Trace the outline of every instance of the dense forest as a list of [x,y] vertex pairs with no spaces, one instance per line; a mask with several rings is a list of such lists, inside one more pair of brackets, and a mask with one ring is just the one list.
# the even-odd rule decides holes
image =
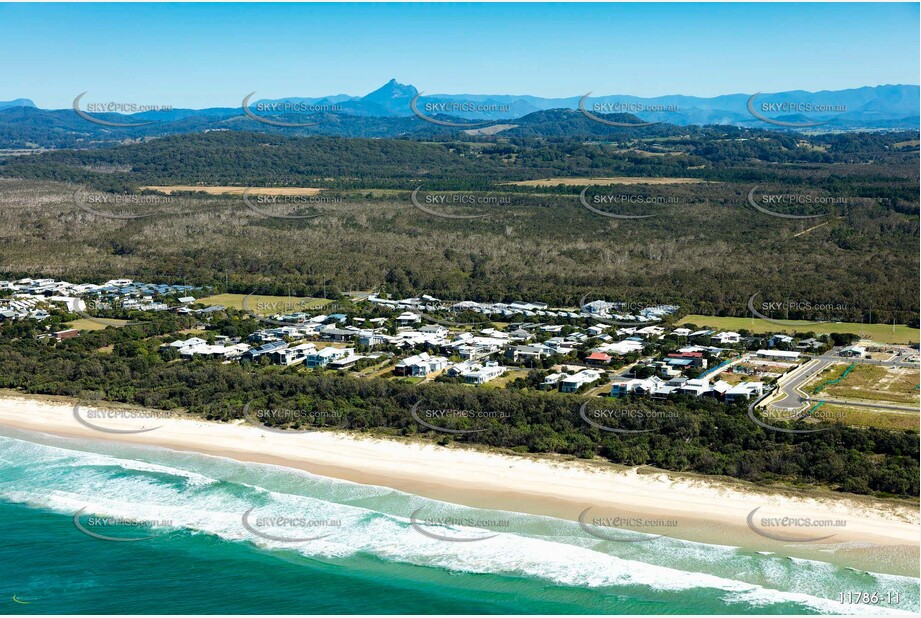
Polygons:
[[[807,186],[845,196],[887,199],[898,198],[917,205],[917,146],[908,151],[899,145],[918,137],[912,132],[814,136],[722,127],[686,128],[682,135],[631,135],[639,129],[626,129],[599,142],[568,138],[473,138],[421,141],[405,139],[346,139],[322,136],[301,138],[242,132],[217,132],[166,137],[142,143],[101,149],[56,151],[27,156],[0,158],[0,176],[54,180],[87,184],[102,190],[125,191],[147,184],[184,184],[254,186],[314,186],[347,189],[406,188],[414,182],[433,182],[441,189],[485,189],[504,182],[559,177],[637,176],[642,177],[687,177],[714,182],[773,183],[791,189]],[[517,189],[505,184],[502,189],[512,191]],[[534,186],[520,191],[535,192]]]
[[[301,368],[259,367],[203,361],[173,361],[159,349],[165,334],[188,326],[190,318],[164,316],[143,325],[91,332],[55,345],[34,339],[28,322],[0,326],[0,388],[20,389],[24,392],[71,396],[86,402],[102,399],[170,410],[181,408],[194,415],[219,420],[242,419],[247,402],[262,408],[304,410],[320,420],[316,425],[403,436],[415,436],[443,444],[454,441],[533,453],[555,453],[587,458],[597,457],[630,466],[647,465],[670,470],[729,476],[760,483],[815,484],[846,492],[907,497],[919,495],[918,433],[832,426],[828,431],[802,436],[763,430],[747,418],[745,405],[726,406],[708,398],[659,403],[625,400],[596,402],[605,408],[641,409],[646,412],[644,419],[620,418],[621,429],[655,429],[651,433],[627,435],[601,431],[582,420],[578,410],[588,399],[574,395],[538,393],[527,389],[486,389],[436,383],[418,386],[379,379],[363,379],[336,372],[305,372]],[[443,427],[486,429],[480,432],[451,436],[426,429],[413,419],[410,410],[422,398],[439,408],[482,412],[489,419],[447,418],[440,421]],[[280,416],[271,417],[276,426],[305,429],[301,416],[293,425]]]

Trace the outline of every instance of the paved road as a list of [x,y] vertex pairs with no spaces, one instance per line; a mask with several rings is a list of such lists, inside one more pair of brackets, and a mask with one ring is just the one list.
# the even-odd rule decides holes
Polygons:
[[802,408],[804,404],[808,402],[797,389],[834,362],[839,362],[839,359],[828,359],[820,357],[797,370],[791,375],[782,376],[778,385],[780,397],[771,403],[771,407],[795,410]]
[[782,377],[778,386],[778,392],[779,398],[772,402],[771,407],[789,410],[797,410],[808,404],[822,402],[833,404],[912,412],[918,412],[918,407],[855,402],[844,400],[829,399],[812,397],[808,393],[804,395],[798,389],[811,380],[818,374],[832,364],[854,362],[860,364],[870,364],[902,367],[917,368],[917,364],[903,362],[899,360],[889,361],[866,359],[850,359],[833,355],[814,356],[812,361],[791,375]]

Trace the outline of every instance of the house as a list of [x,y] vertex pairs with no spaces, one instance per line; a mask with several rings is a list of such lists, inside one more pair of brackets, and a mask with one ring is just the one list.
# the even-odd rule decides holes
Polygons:
[[723,345],[740,343],[741,339],[741,335],[738,333],[729,331],[731,332],[722,332],[711,336],[711,343]]
[[644,337],[648,339],[652,339],[655,338],[660,339],[664,336],[665,330],[663,327],[651,325],[636,330],[636,334]]
[[724,399],[727,392],[728,392],[734,387],[727,382],[723,380],[719,380],[712,385],[712,390],[710,394],[720,399]]
[[378,345],[386,344],[389,340],[389,336],[371,331],[360,331],[358,338],[359,345],[370,348],[375,347]]
[[270,359],[272,354],[280,350],[287,348],[289,344],[287,342],[279,341],[267,343],[259,347],[247,350],[242,356],[242,360],[249,361],[255,361],[266,355],[271,355],[266,357]]
[[190,296],[179,297],[178,301],[183,304],[189,304],[194,303],[196,299],[194,297]]
[[602,373],[596,370],[586,369],[574,375],[563,378],[560,382],[560,391],[564,393],[575,393],[583,387],[598,381],[602,377]]
[[399,376],[420,377],[425,377],[432,373],[443,370],[448,367],[448,359],[441,356],[432,356],[427,353],[422,353],[417,355],[402,359],[397,363],[393,370],[394,374]]
[[185,340],[177,340],[163,347],[169,347],[180,350],[187,347],[196,347],[206,345],[207,341],[203,339],[196,337],[192,337]]
[[842,349],[839,353],[839,355],[845,357],[850,357],[863,358],[866,356],[867,352],[866,348],[862,346],[852,346]]
[[569,344],[562,338],[558,337],[554,337],[544,342],[544,345],[552,349],[554,354],[557,354],[561,356],[565,356],[575,351],[575,347]]
[[587,364],[597,366],[606,365],[610,363],[613,358],[609,355],[600,351],[594,351],[586,357],[585,360]]
[[691,334],[692,330],[685,328],[676,328],[669,334],[679,337],[687,337]]
[[702,352],[696,352],[684,351],[686,352],[669,353],[667,356],[667,361],[676,364],[681,364],[676,361],[690,361],[690,366],[706,368],[708,365],[708,360],[704,357]]
[[619,356],[624,356],[629,354],[642,352],[644,345],[642,341],[628,340],[624,340],[600,346],[595,350]]
[[316,351],[316,346],[311,343],[305,343],[293,347],[277,350],[272,353],[272,358],[275,363],[286,366],[303,363],[307,355]]
[[787,362],[799,360],[800,352],[792,351],[772,350],[760,349],[755,353],[757,357],[777,361],[787,361]]
[[251,348],[246,344],[237,344],[229,346],[201,344],[201,345],[186,346],[179,350],[181,356],[185,358],[191,358],[195,356],[203,356],[209,358],[220,358],[226,360],[234,359],[238,358]]
[[675,387],[667,385],[664,381],[655,376],[647,379],[634,379],[623,381],[615,382],[612,386],[610,393],[611,397],[620,397],[628,394],[636,396],[651,396],[665,389],[674,389]]
[[590,327],[586,329],[587,334],[592,337],[597,337],[603,334],[605,330],[609,329],[609,326],[604,324],[598,324]]
[[445,337],[449,334],[449,329],[442,325],[425,325],[418,329],[421,333],[437,336],[435,337]]
[[55,338],[60,341],[77,337],[79,335],[79,331],[76,329],[68,329],[66,330],[58,331],[54,333]]
[[333,341],[344,342],[358,337],[360,331],[350,330],[329,326],[322,329],[320,333],[323,339]]
[[329,363],[329,367],[332,369],[346,369],[352,367],[360,360],[368,357],[361,355],[355,355],[354,353],[350,353],[342,358],[334,360]]
[[691,363],[690,359],[670,359],[667,361],[658,361],[653,364],[657,375],[663,378],[668,379],[682,375],[682,371],[688,367]]
[[325,367],[331,362],[351,355],[354,349],[327,347],[305,355],[304,365],[309,368]]
[[790,345],[793,341],[793,337],[788,335],[780,334],[774,334],[768,341],[768,347],[776,347],[779,345]]
[[481,385],[486,383],[499,377],[505,373],[506,368],[501,366],[494,362],[488,362],[484,365],[474,365],[467,371],[461,374],[461,376],[467,384]]
[[752,398],[760,397],[764,391],[764,384],[761,382],[742,382],[734,386],[724,393],[724,399],[727,404],[734,403],[738,401],[746,401]]
[[395,318],[398,325],[402,326],[406,326],[414,324],[421,322],[421,315],[410,312],[405,312]]
[[550,356],[554,354],[554,349],[541,345],[525,345],[523,346],[516,346],[506,349],[504,356],[514,362],[519,362],[525,360],[531,360],[531,361]]
[[688,379],[678,390],[679,393],[699,397],[711,391],[712,387],[708,379]]
[[561,373],[551,373],[545,377],[544,381],[541,383],[540,388],[545,390],[556,387],[560,381],[562,379],[567,376],[567,374]]
[[464,362],[458,363],[448,368],[447,373],[448,377],[455,377],[460,376],[464,373],[471,370],[475,367],[479,365],[470,361],[466,361]]
[[519,328],[509,333],[509,338],[520,341],[528,341],[533,338],[533,334],[523,328]]
[[814,351],[822,348],[825,344],[821,341],[817,340],[814,338],[809,338],[800,341],[795,347],[797,350],[806,351]]

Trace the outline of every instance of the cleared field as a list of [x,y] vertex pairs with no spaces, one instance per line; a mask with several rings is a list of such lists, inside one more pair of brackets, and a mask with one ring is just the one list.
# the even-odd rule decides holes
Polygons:
[[462,132],[468,135],[493,135],[509,129],[515,128],[519,125],[511,124],[499,124],[491,126],[475,129],[467,129]]
[[[869,365],[857,365],[838,383],[825,385],[817,396],[852,401],[888,403],[895,404],[918,404],[921,399],[921,392],[917,390],[919,374],[917,370],[909,368],[888,367]],[[821,373],[804,386],[804,391],[810,393],[824,382],[841,378],[849,363],[840,363]]]
[[82,318],[65,324],[71,328],[83,331],[89,331],[102,330],[110,326],[117,328],[123,326],[129,322],[128,320],[101,318],[94,318],[93,320]]
[[864,408],[852,408],[830,404],[825,404],[813,413],[815,417],[834,422],[857,427],[872,427],[893,430],[919,430],[919,414],[902,413]]
[[244,299],[246,303],[246,310],[259,315],[266,315],[283,314],[318,309],[331,303],[331,300],[318,298],[262,295],[228,294],[219,294],[197,300],[198,303],[220,305],[228,308],[243,309]]
[[317,188],[283,187],[253,187],[219,186],[170,185],[169,185],[167,186],[141,186],[140,190],[149,190],[169,194],[177,192],[203,192],[213,195],[241,195],[248,189],[250,194],[261,195],[311,196],[321,193],[321,189]]
[[703,327],[730,330],[746,329],[755,333],[778,333],[813,332],[817,334],[850,333],[881,343],[898,344],[918,343],[920,335],[919,330],[903,325],[867,324],[843,322],[818,323],[806,321],[783,321],[786,326],[758,318],[738,317],[721,317],[697,315],[688,315],[681,320],[680,324],[693,324]]
[[549,187],[561,185],[568,186],[609,185],[641,185],[698,184],[706,182],[700,179],[692,178],[616,177],[606,177],[602,178],[552,178],[504,183],[519,186]]

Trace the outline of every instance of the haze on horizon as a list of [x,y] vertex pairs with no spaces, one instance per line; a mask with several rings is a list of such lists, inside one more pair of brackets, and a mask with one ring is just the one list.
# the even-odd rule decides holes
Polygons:
[[917,84],[919,72],[918,3],[866,4],[547,4],[527,6],[508,4],[323,5],[259,4],[148,5],[140,4],[0,4],[0,56],[17,59],[0,74],[0,101],[26,97],[42,108],[68,108],[78,93],[89,90],[96,99],[126,100],[184,108],[237,107],[245,94],[257,90],[258,98],[313,97],[341,94],[364,96],[392,78],[430,94],[513,94],[555,98],[577,96],[592,90],[596,95],[621,94],[649,97],[676,94],[706,97],[738,93],[835,90],[887,84]]

